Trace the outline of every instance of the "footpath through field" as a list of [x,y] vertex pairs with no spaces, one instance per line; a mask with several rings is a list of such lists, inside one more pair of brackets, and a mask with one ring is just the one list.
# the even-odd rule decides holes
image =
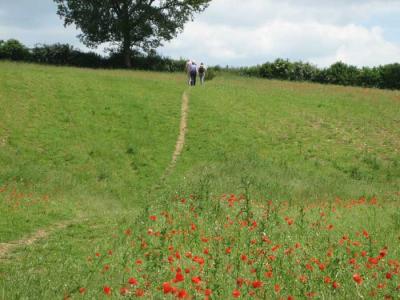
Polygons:
[[[7,243],[0,243],[0,259],[6,259],[9,253],[15,249],[19,247],[29,246],[40,240],[45,238],[49,236],[52,232],[66,228],[69,225],[76,222],[66,221],[64,222],[56,223],[49,227],[44,229],[40,229],[28,236],[21,239],[12,241]],[[177,161],[182,152],[183,148],[185,144],[185,138],[187,130],[187,124],[189,108],[189,98],[187,92],[185,91],[182,96],[181,117],[179,130],[179,134],[172,157],[172,159],[161,178],[161,182],[172,172],[175,167]]]

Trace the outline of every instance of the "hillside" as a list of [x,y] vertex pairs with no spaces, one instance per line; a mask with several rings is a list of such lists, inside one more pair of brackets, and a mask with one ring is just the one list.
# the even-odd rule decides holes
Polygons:
[[[114,297],[126,296],[159,299],[192,293],[193,300],[204,296],[222,300],[237,296],[263,298],[295,296],[301,298],[312,292],[329,299],[366,295],[382,281],[371,276],[374,272],[346,265],[349,259],[384,254],[388,259],[380,258],[379,276],[390,272],[395,279],[387,282],[377,295],[396,295],[400,253],[396,247],[400,232],[400,216],[398,212],[400,193],[400,92],[242,78],[227,75],[219,76],[202,87],[187,88],[184,74],[93,70],[0,62],[0,243],[20,241],[42,229],[48,233],[30,245],[15,247],[0,259],[0,298],[8,299],[101,298],[110,288]],[[189,100],[188,121],[184,147],[175,167],[165,177],[179,133],[182,95],[186,90]],[[303,272],[301,264],[285,257],[284,249],[302,249],[296,260],[318,259],[317,268],[326,275],[309,273],[306,285],[288,271]],[[177,268],[188,268],[202,279],[168,281],[172,271],[178,277]],[[322,282],[328,277],[341,283],[342,289],[330,291]],[[251,248],[257,238],[268,244],[269,253]],[[354,291],[354,272],[359,272],[367,283]],[[350,250],[332,245],[346,235]],[[194,257],[206,255],[205,246],[210,252],[206,265]],[[166,290],[162,282],[179,286],[179,291]],[[323,261],[330,248],[337,257]],[[240,261],[247,261],[247,256],[255,261],[239,268]],[[236,281],[241,277],[252,279],[243,285]],[[273,281],[266,280],[270,271],[275,274]],[[139,284],[130,279],[133,273]],[[320,238],[325,243],[313,244]]]

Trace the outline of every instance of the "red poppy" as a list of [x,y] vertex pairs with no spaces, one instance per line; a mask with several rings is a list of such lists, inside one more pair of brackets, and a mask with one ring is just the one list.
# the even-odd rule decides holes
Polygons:
[[361,285],[363,281],[363,279],[360,274],[357,273],[353,275],[353,279],[357,284]]
[[163,285],[163,293],[165,294],[172,293],[173,289],[173,288],[170,284],[169,282],[164,282]]
[[279,293],[281,289],[280,285],[279,284],[275,284],[274,287],[274,291],[277,293]]
[[182,273],[178,272],[177,274],[176,272],[175,280],[174,278],[173,282],[180,282],[184,281],[184,277]]
[[248,260],[247,259],[247,256],[244,254],[241,255],[241,260],[244,261]]
[[338,289],[340,286],[341,285],[337,282],[335,280],[332,284],[332,286],[334,289]]
[[81,287],[80,289],[79,287],[79,292],[80,294],[84,294],[86,291],[87,290],[83,287]]
[[187,294],[186,290],[183,289],[179,291],[177,296],[179,299],[183,299],[187,297],[188,296],[188,292]]
[[227,247],[229,248],[226,248],[225,252],[226,254],[230,254],[232,250],[231,247]]
[[138,282],[135,278],[131,277],[130,279],[129,277],[128,283],[131,285],[137,285],[138,283]]
[[210,289],[205,289],[204,293],[206,296],[210,296],[212,294],[212,290]]
[[112,290],[111,289],[109,286],[104,286],[103,288],[103,292],[107,295],[111,295]]
[[125,287],[121,287],[123,288],[120,288],[120,295],[124,296],[128,294],[129,290],[129,289]]
[[157,220],[157,217],[154,215],[153,215],[149,217],[150,220],[155,221]]
[[386,279],[392,279],[392,274],[388,272],[387,274],[386,272],[386,277],[385,275]]
[[252,287],[254,288],[258,288],[262,287],[263,283],[259,280],[254,281],[252,283]]
[[233,297],[235,298],[239,298],[241,294],[239,290],[235,289],[232,294]]
[[142,297],[144,294],[145,293],[143,289],[137,289],[135,293],[135,296],[138,297]]
[[192,277],[192,279],[191,279],[194,284],[200,284],[201,282],[201,278],[199,277]]
[[328,283],[327,284],[331,282],[331,278],[327,276],[327,277],[324,278],[324,283]]
[[272,278],[273,276],[273,272],[271,271],[267,271],[269,272],[265,272],[264,275],[266,278]]

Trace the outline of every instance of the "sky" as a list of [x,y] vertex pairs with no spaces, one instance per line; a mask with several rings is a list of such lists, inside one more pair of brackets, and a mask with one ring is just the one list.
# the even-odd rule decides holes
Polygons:
[[[359,66],[373,66],[400,61],[400,0],[213,0],[208,8],[201,14],[195,16],[194,21],[186,24],[184,31],[174,39],[158,49],[160,54],[174,58],[191,58],[197,61],[202,61],[209,65],[234,66],[256,65],[279,58],[309,62],[324,68],[337,61]],[[0,0],[0,39],[16,38],[30,47],[38,43],[69,43],[83,50],[88,50],[76,37],[80,32],[73,26],[64,28],[63,22],[56,14],[56,6],[52,0]],[[102,53],[104,46],[95,51]]]

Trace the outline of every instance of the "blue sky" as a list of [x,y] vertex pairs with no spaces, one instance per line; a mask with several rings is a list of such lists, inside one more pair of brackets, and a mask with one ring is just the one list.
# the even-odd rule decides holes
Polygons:
[[[338,60],[359,66],[366,65],[370,66],[400,61],[400,0],[264,0],[213,0],[209,8],[203,13],[195,17],[195,21],[187,24],[184,31],[176,38],[157,50],[162,54],[177,58],[181,57],[204,61],[209,64],[232,65],[252,65],[275,59],[279,57],[307,61],[324,67]],[[56,6],[52,0],[0,0],[0,39],[16,38],[29,46],[39,43],[69,43],[81,49],[86,49],[75,36],[80,32],[73,27],[64,28],[63,23],[56,14]],[[101,52],[102,48],[95,50]]]

